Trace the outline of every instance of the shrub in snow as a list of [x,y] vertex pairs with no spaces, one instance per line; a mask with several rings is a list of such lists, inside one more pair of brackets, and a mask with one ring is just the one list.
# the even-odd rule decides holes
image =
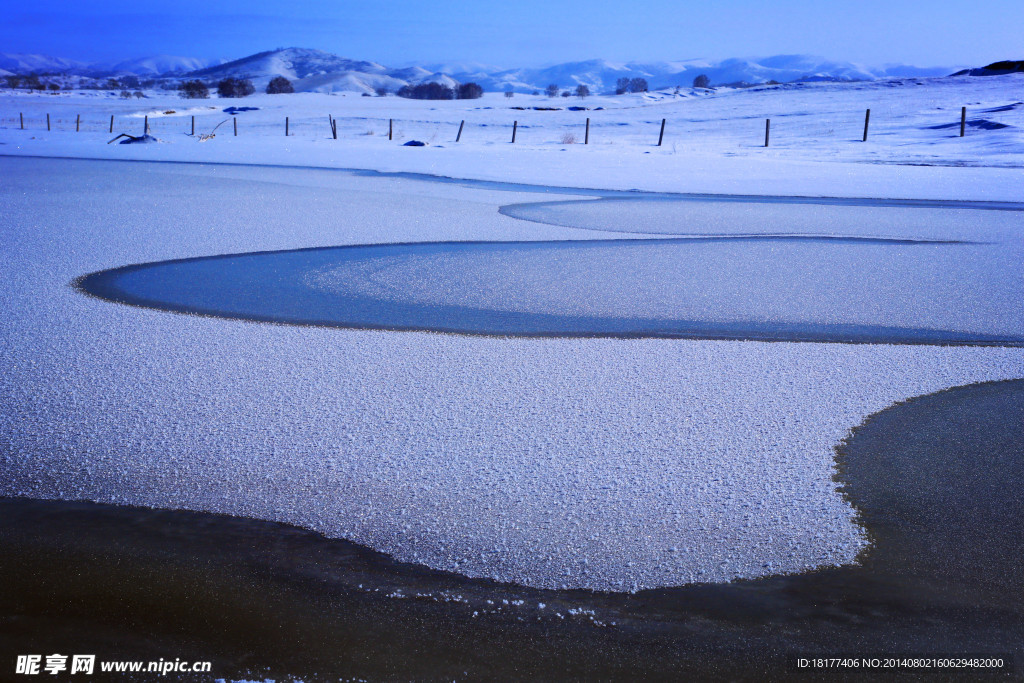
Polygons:
[[419,147],[426,146],[426,143],[416,140],[411,140],[407,142],[402,146],[410,146]]
[[582,99],[590,95],[590,92],[588,86],[581,84],[577,86],[575,92],[576,96]]
[[550,84],[545,91],[548,97],[555,97],[558,95],[559,89],[556,84]]
[[240,79],[228,77],[222,80],[218,84],[217,89],[219,97],[245,97],[255,93],[255,88],[251,81],[247,79]]
[[459,85],[457,91],[457,99],[476,99],[481,97],[483,93],[482,87],[475,83],[472,82]]
[[385,86],[378,86],[375,90],[376,95],[379,97],[385,97],[390,93],[389,89]]
[[629,91],[633,93],[648,92],[648,84],[645,78],[633,78],[629,80]]
[[130,92],[126,90],[122,90],[119,95],[121,98],[128,99],[132,96]]
[[432,82],[419,84],[414,86],[406,85],[399,89],[396,94],[401,97],[413,99],[430,100],[449,100],[455,98],[455,90],[438,83]]
[[23,85],[26,89],[33,90],[42,90],[46,88],[40,81],[38,76],[34,73],[28,75],[23,78]]
[[47,87],[51,91],[59,91],[61,88],[59,84],[55,83],[49,83]]
[[179,87],[179,93],[181,97],[191,99],[204,99],[209,97],[209,92],[207,87],[201,80],[190,80],[182,83]]
[[633,93],[648,92],[648,82],[643,78],[629,78],[623,77],[618,79],[617,78],[615,93],[620,95],[628,92]]
[[693,83],[693,87],[698,88],[710,88],[710,80],[708,76],[704,74],[700,74],[694,79]]
[[266,94],[282,94],[293,93],[294,89],[291,82],[286,78],[282,76],[275,76],[268,84],[266,90]]
[[511,98],[515,95],[514,94],[513,90],[509,89],[507,89],[504,94],[506,98]]

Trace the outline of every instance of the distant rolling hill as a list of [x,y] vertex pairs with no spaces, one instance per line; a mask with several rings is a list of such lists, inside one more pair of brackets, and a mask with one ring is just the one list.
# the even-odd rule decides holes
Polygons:
[[324,51],[304,48],[286,48],[260,53],[212,67],[192,72],[187,76],[214,80],[230,77],[251,79],[257,87],[262,88],[275,76],[283,76],[293,82],[296,91],[330,92],[337,91],[374,92],[377,87],[384,87],[394,91],[406,84],[436,81],[451,86],[458,82],[448,76],[417,67],[390,69],[378,63],[347,59]]
[[993,63],[984,67],[960,70],[952,75],[957,76],[966,75],[975,76],[1002,75],[1004,74],[1024,72],[1024,60],[1008,60]]
[[211,66],[211,61],[197,58],[163,55],[154,56],[117,62],[110,65],[110,71],[118,73],[128,72],[147,77],[188,73]]
[[512,90],[516,92],[542,91],[551,83],[564,90],[574,90],[577,85],[585,85],[594,93],[613,92],[619,78],[644,78],[651,88],[690,87],[699,74],[707,75],[713,85],[756,84],[768,82],[872,80],[887,77],[926,77],[948,75],[952,68],[924,68],[902,65],[889,65],[873,68],[806,55],[783,55],[760,59],[697,60],[622,63],[599,59],[558,64],[539,68],[503,69],[477,63],[450,63],[394,69],[372,62],[355,61],[317,50],[288,48],[258,54],[214,67],[193,72],[190,76],[203,78],[248,77],[260,86],[277,74],[294,81],[296,90],[317,91],[346,90],[370,92],[381,85],[393,90],[405,84],[434,81],[447,84],[476,82],[487,91]]
[[45,55],[33,54],[0,53],[0,69],[13,73],[21,74],[36,73],[79,73],[90,66],[84,62]]

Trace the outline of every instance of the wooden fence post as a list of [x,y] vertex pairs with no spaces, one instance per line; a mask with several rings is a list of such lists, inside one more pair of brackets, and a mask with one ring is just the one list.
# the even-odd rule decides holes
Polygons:
[[46,116],[47,122],[47,130],[49,131],[51,130],[50,117],[50,116],[47,112]]
[[460,123],[459,129],[457,135],[456,142],[459,142],[460,140],[464,125],[464,121],[463,119]]
[[76,132],[80,132],[80,115],[76,115]]
[[863,137],[863,142],[867,142],[868,135],[870,115],[870,108],[866,110]]
[[389,119],[389,130],[388,137],[389,141],[393,139],[393,119]]
[[512,137],[512,144],[516,143],[515,142],[517,129],[517,119],[514,123]]
[[589,116],[586,120],[585,139],[585,145],[589,144],[589,133],[590,121]]
[[658,143],[657,146],[662,146],[663,137],[665,128],[666,121],[663,117],[661,124]]
[[111,115],[110,122],[110,131],[108,132],[112,133],[113,129],[114,121],[114,115]]
[[234,136],[237,136],[238,132],[237,120],[238,120],[236,116],[233,120]]
[[334,140],[337,140],[337,121],[331,117],[332,136]]
[[765,138],[764,147],[769,147],[770,123],[770,119],[766,119]]
[[195,136],[195,117],[194,114],[191,118],[191,135]]
[[960,137],[965,137],[966,111],[966,105],[962,109],[961,114],[960,133]]
[[286,137],[289,136],[289,130],[290,126],[289,117],[286,116]]
[[23,113],[19,113],[20,124],[22,131],[24,128],[24,126]]
[[144,120],[144,135],[148,134],[149,130],[148,123],[148,115],[145,115]]

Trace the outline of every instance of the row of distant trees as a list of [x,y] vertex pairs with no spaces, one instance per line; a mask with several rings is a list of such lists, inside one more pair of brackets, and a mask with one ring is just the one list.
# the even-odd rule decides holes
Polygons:
[[[465,83],[452,88],[439,83],[432,82],[415,85],[405,85],[396,92],[398,96],[412,99],[431,100],[476,99],[482,96],[483,88],[475,83]],[[216,88],[219,97],[245,97],[251,95],[256,91],[250,79],[226,78],[217,83]],[[182,97],[193,99],[204,99],[210,97],[209,86],[200,79],[182,82],[178,89]],[[277,76],[268,83],[266,90],[267,94],[280,94],[295,92],[291,82],[283,76]],[[390,92],[383,87],[376,90],[378,96],[385,96]]]
[[[475,83],[463,83],[454,88],[438,83],[433,82],[403,86],[395,93],[401,97],[424,100],[476,99],[482,96],[483,88]],[[12,74],[4,76],[6,87],[14,89],[19,88],[42,91],[46,90],[59,91],[62,87],[54,82],[44,83],[37,74],[21,75]],[[255,87],[250,79],[224,78],[216,84],[217,93],[222,97],[245,97],[255,93]],[[191,80],[179,84],[178,89],[183,98],[209,98],[209,86],[201,80]],[[645,78],[624,78],[617,79],[615,92],[618,94],[648,92],[648,84]],[[133,76],[124,76],[119,79],[109,78],[104,87],[113,90],[147,87],[151,82],[140,83],[139,79]],[[583,99],[591,94],[589,88],[584,84],[577,85],[574,91],[562,90],[555,84],[550,84],[545,90],[545,94],[550,97],[575,95]],[[267,85],[266,92],[270,94],[293,93],[294,89],[290,81],[282,76],[276,76]],[[702,74],[693,79],[694,88],[710,88],[710,80],[707,75]],[[375,92],[380,96],[389,95],[389,89],[380,86]],[[509,98],[515,95],[511,89],[506,89],[505,96]]]
[[[588,86],[581,84],[576,87],[574,93],[567,90],[561,92],[561,97],[569,97],[574,94],[580,98],[585,98],[591,94]],[[559,86],[556,84],[549,84],[545,90],[545,94],[549,97],[555,97],[559,95]],[[506,91],[506,97],[511,97],[511,90]]]
[[618,79],[616,83],[616,94],[647,92],[649,88],[646,79],[640,77],[632,78],[623,77]]
[[[625,77],[617,79],[615,91],[617,95],[628,93],[635,93],[648,92],[649,88],[647,80],[641,77],[630,78]],[[567,90],[561,91],[557,84],[549,84],[545,90],[547,96],[553,98],[561,94],[562,97],[568,97],[574,94],[578,97],[583,98],[590,95],[590,89],[585,85],[579,84],[573,93]],[[710,80],[707,75],[701,74],[694,79],[693,86],[697,88],[710,88]],[[505,92],[506,97],[512,97],[513,93],[510,89]]]
[[30,90],[34,90],[43,91],[48,89],[53,90],[60,90],[61,86],[56,83],[43,83],[37,74],[30,74],[26,76],[21,76],[14,74],[4,76],[6,87],[11,89],[24,88]]
[[[80,80],[78,87],[85,89],[130,90],[154,87],[158,82],[154,79],[141,80],[137,77],[132,75],[126,75],[119,78],[93,79],[84,78]],[[2,80],[7,88],[14,89],[23,88],[29,90],[60,90],[62,86],[51,78],[63,76],[56,73],[43,75],[47,80],[43,80],[39,74],[31,73],[26,75],[12,74],[5,75]]]
[[[645,78],[628,78],[624,77],[617,80],[615,93],[619,95],[627,93],[634,93],[647,92],[649,88],[648,83]],[[700,74],[693,80],[693,87],[698,88],[710,88],[710,80],[708,76],[704,74]]]
[[[228,78],[218,81],[216,88],[219,97],[245,97],[255,93],[255,87],[250,79]],[[190,80],[180,84],[178,89],[181,97],[192,99],[204,99],[209,97],[209,86],[201,80]],[[269,94],[277,94],[294,93],[294,87],[288,79],[282,76],[277,76],[270,80],[266,88],[265,92]]]
[[[404,85],[396,91],[396,95],[409,99],[430,100],[476,99],[481,97],[483,93],[483,87],[473,82],[460,84],[454,88],[435,82],[430,82],[413,85]],[[377,89],[378,95],[387,94],[387,90]]]

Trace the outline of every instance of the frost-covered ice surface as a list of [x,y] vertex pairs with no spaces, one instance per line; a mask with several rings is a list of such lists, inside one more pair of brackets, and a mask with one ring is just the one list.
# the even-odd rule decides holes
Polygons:
[[[315,290],[392,302],[533,314],[537,319],[535,331],[544,331],[546,316],[594,317],[638,322],[677,321],[795,325],[868,326],[910,330],[942,330],[1024,339],[1024,313],[1019,304],[1024,287],[1024,248],[1020,230],[1024,213],[977,211],[970,216],[951,210],[976,228],[971,235],[979,243],[803,239],[621,240],[522,246],[511,244],[493,248],[431,249],[348,261],[305,274],[305,282]],[[928,213],[916,220],[893,210],[911,232],[927,229]],[[832,220],[830,224],[840,235],[847,224]],[[790,206],[789,211],[798,217],[804,207]]]
[[594,232],[521,221],[497,213],[498,206],[537,199],[532,195],[392,178],[365,178],[339,172],[4,159],[0,201],[4,269],[0,273],[0,352],[5,360],[0,379],[0,493],[206,510],[291,522],[368,545],[405,561],[534,586],[624,590],[765,575],[853,561],[865,541],[833,480],[833,446],[865,416],[901,399],[971,382],[1024,376],[1024,349],[606,339],[522,339],[304,328],[177,315],[117,305],[80,295],[68,283],[83,273],[130,263],[246,251],[391,241],[593,239]]

